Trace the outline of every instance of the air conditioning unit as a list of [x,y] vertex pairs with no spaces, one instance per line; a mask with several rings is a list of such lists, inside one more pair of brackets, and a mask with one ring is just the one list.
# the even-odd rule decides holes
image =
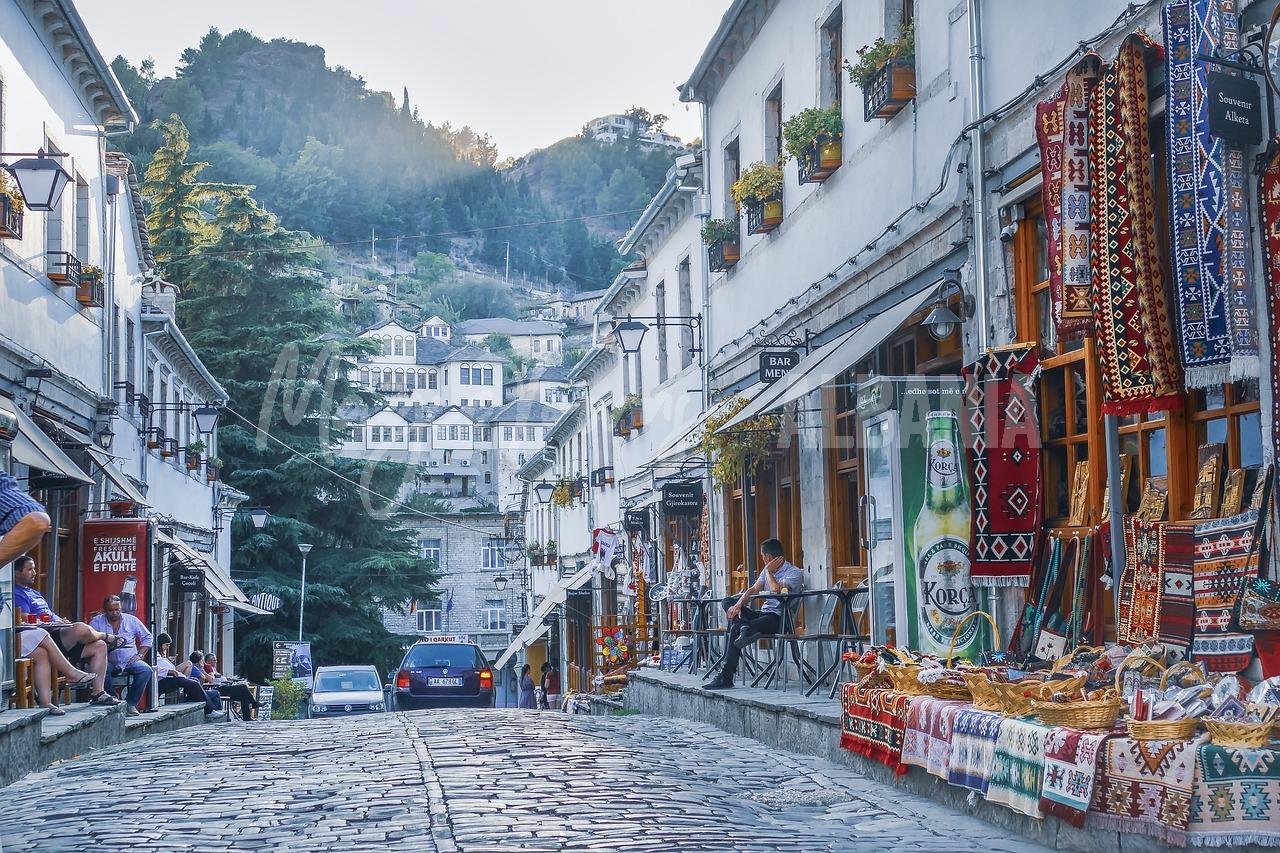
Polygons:
[[470,465],[470,460],[465,459],[460,461],[461,466],[465,467],[469,467]]
[[439,462],[435,460],[433,460],[429,462],[430,467],[439,467]]

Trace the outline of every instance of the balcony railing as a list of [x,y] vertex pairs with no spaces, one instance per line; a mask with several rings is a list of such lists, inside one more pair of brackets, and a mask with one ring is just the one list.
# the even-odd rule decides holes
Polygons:
[[799,183],[822,183],[842,165],[842,144],[840,140],[823,142],[815,141],[797,161]]
[[24,211],[18,208],[8,196],[0,193],[0,239],[21,239],[23,232]]
[[747,215],[747,231],[752,234],[766,234],[776,229],[783,220],[781,198],[767,201],[749,201],[744,204]]
[[866,121],[891,118],[916,96],[914,62],[894,59],[889,61],[881,68],[864,88],[864,117]]
[[47,277],[52,281],[61,286],[79,286],[82,272],[82,263],[73,253],[64,251],[48,251],[47,256]]
[[103,280],[97,277],[82,277],[76,286],[76,299],[83,308],[102,307],[105,300],[105,286]]
[[712,243],[707,247],[709,266],[709,270],[713,272],[725,272],[732,268],[740,260],[740,243],[738,238],[726,238]]

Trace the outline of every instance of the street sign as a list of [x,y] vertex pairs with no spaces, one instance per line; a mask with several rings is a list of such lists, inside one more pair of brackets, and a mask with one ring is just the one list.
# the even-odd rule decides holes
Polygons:
[[265,685],[258,688],[257,697],[259,704],[257,711],[257,721],[269,721],[271,717],[273,702],[274,687],[270,685]]
[[1233,76],[1220,71],[1210,70],[1207,75],[1208,101],[1208,127],[1211,135],[1226,140],[1247,145],[1259,145],[1263,140],[1261,96],[1259,87],[1255,81],[1245,76]]
[[796,350],[765,350],[760,353],[759,368],[759,376],[761,381],[768,384],[772,384],[781,378],[800,362],[800,353]]
[[631,533],[647,533],[649,528],[648,517],[648,512],[644,510],[629,510],[625,512],[623,524],[624,530]]
[[666,483],[662,489],[662,505],[665,514],[669,516],[695,516],[700,515],[702,508],[702,484],[698,482],[690,483]]
[[288,641],[274,641],[273,646],[273,656],[272,679],[305,679],[309,681],[313,673],[311,651],[309,642],[300,643]]

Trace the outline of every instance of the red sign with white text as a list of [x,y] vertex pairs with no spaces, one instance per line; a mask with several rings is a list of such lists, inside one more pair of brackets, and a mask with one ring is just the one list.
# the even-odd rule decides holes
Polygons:
[[121,599],[122,611],[133,615],[145,623],[149,623],[147,587],[149,559],[147,521],[125,520],[89,520],[84,522],[81,558],[82,619],[86,622],[102,611],[103,600],[110,595],[118,595]]

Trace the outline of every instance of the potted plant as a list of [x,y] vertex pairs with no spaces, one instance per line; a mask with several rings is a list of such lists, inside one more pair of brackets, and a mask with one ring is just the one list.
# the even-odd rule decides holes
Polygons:
[[557,545],[555,540],[548,540],[545,545],[544,561],[544,565],[553,566],[556,564],[557,554]]
[[525,552],[532,565],[541,565],[543,557],[543,546],[535,541],[529,543],[526,547]]
[[632,393],[627,395],[624,399],[624,405],[631,430],[639,430],[644,427],[643,406],[643,399],[637,394]]
[[84,265],[81,269],[79,279],[76,285],[76,300],[84,307],[101,307],[103,303],[103,272],[100,267],[93,265]]
[[714,272],[725,272],[740,260],[740,223],[737,217],[733,219],[710,219],[704,224],[701,234],[703,242],[707,246],[710,270]]
[[194,471],[199,469],[201,461],[201,453],[206,450],[206,444],[201,440],[197,440],[188,444],[185,450],[185,462],[187,470]]
[[731,433],[722,434],[717,432],[748,404],[748,399],[738,398],[720,414],[708,418],[704,423],[701,435],[701,445],[704,456],[712,464],[712,476],[719,485],[729,486],[738,482],[744,474],[752,474],[760,462],[767,458],[774,448],[781,423],[777,415],[761,415],[744,422]]
[[789,156],[797,159],[801,183],[821,183],[842,165],[842,149],[843,119],[840,104],[833,104],[826,108],[810,108],[803,110],[783,123],[782,130],[786,150]]
[[762,234],[773,230],[781,223],[783,216],[782,202],[783,176],[781,165],[758,162],[748,167],[731,187],[731,193],[737,205],[747,211],[749,233]]
[[112,517],[119,518],[131,517],[135,513],[136,505],[134,501],[126,499],[117,499],[108,501],[108,506]]
[[0,170],[0,239],[22,239],[25,204],[21,194],[15,186],[11,185],[7,172]]
[[206,460],[206,474],[208,482],[215,482],[218,478],[220,474],[220,470],[223,466],[222,460],[216,457],[212,457]]
[[904,26],[898,38],[893,40],[879,38],[873,43],[858,50],[856,63],[846,60],[845,64],[850,80],[864,90],[864,117],[867,122],[875,118],[888,119],[896,114],[915,97],[915,66],[914,21]]
[[625,405],[611,411],[610,415],[613,421],[614,429],[614,435],[620,437],[628,437],[631,431],[630,414]]

